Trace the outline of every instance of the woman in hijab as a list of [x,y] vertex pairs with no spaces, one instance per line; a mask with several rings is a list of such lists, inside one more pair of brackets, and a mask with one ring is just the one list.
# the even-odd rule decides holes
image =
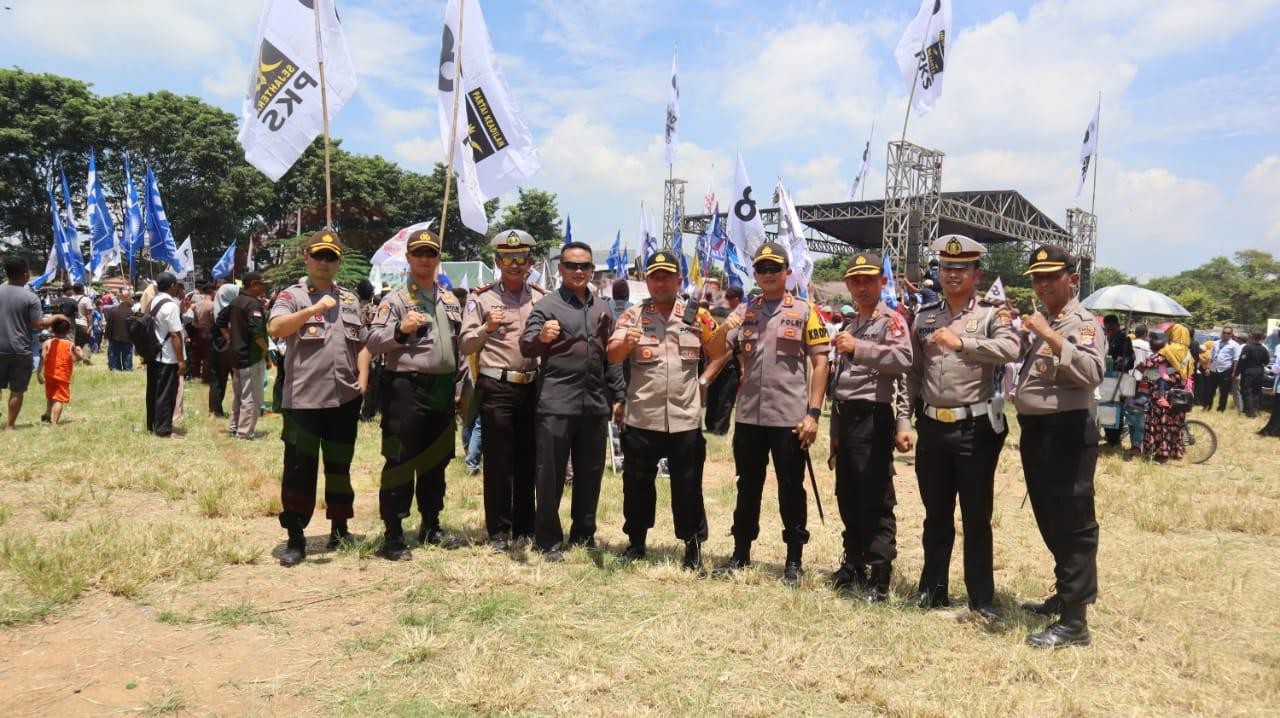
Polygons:
[[1186,412],[1172,407],[1167,395],[1170,389],[1184,389],[1187,385],[1192,363],[1189,346],[1189,331],[1181,325],[1173,325],[1168,329],[1169,341],[1157,336],[1151,339],[1152,354],[1136,368],[1143,376],[1138,389],[1149,397],[1144,429],[1143,452],[1160,463],[1184,457],[1183,430]]

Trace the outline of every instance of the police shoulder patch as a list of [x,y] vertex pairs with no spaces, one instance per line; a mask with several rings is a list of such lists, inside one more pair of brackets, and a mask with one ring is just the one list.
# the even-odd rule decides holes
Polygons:
[[477,305],[477,302],[475,298],[470,298],[464,310],[469,313],[475,309]]
[[277,295],[277,299],[280,300],[293,301],[293,295],[287,291],[282,291]]

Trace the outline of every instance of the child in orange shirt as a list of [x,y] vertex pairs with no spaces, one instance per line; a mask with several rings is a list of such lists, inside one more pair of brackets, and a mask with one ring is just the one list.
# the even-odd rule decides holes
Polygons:
[[46,413],[40,418],[45,422],[59,424],[64,407],[70,400],[70,387],[74,363],[85,359],[83,352],[68,338],[71,332],[71,322],[64,317],[57,317],[52,324],[53,337],[45,341],[42,347],[42,355],[41,372],[37,375],[40,382],[44,384],[47,401]]

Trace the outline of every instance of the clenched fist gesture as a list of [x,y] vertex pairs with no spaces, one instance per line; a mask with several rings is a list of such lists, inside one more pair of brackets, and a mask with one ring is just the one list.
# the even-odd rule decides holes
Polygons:
[[853,354],[856,344],[856,340],[850,332],[846,331],[841,331],[835,335],[832,342],[837,351],[842,353]]
[[318,314],[328,313],[327,312],[337,306],[337,301],[331,294],[326,294],[313,304],[313,306]]
[[486,316],[485,331],[491,334],[497,330],[503,321],[505,314],[505,309],[502,307],[496,307],[488,311]]
[[624,341],[628,346],[633,347],[638,344],[642,336],[642,330],[637,326],[631,326],[627,328],[624,338]]
[[931,334],[930,339],[935,345],[954,351],[960,350],[962,346],[961,340],[947,327],[941,327]]
[[410,310],[401,321],[398,327],[401,334],[408,335],[414,334],[423,326],[429,322],[428,316],[420,312]]
[[561,329],[558,320],[547,320],[538,335],[539,341],[545,344],[549,344],[559,337]]
[[732,312],[726,317],[720,327],[719,330],[726,333],[740,327],[742,323],[742,316],[736,312]]

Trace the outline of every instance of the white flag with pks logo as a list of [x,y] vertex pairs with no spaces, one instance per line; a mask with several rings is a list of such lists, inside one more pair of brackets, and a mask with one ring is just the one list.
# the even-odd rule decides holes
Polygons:
[[921,0],[920,8],[901,38],[895,50],[895,58],[908,88],[912,88],[912,105],[919,114],[923,115],[931,110],[942,93],[944,75],[951,33],[951,0]]
[[333,119],[355,92],[357,81],[333,0],[267,0],[260,24],[256,53],[244,102],[238,139],[245,151],[246,160],[276,182],[296,161],[323,129],[316,19],[319,13],[329,119]]
[[1089,172],[1091,164],[1095,161],[1097,149],[1100,114],[1100,99],[1085,133],[1080,154],[1080,170],[1077,189],[1075,195],[1079,196]]
[[[437,81],[440,128],[445,152],[449,154],[455,90],[462,90],[458,108],[458,143],[454,158],[454,168],[458,175],[458,194],[464,225],[479,233],[487,232],[487,219],[481,206],[485,200],[509,192],[534,175],[541,166],[533,140],[498,66],[479,0],[449,0],[446,11]],[[461,88],[455,88],[456,63],[461,60]]]

